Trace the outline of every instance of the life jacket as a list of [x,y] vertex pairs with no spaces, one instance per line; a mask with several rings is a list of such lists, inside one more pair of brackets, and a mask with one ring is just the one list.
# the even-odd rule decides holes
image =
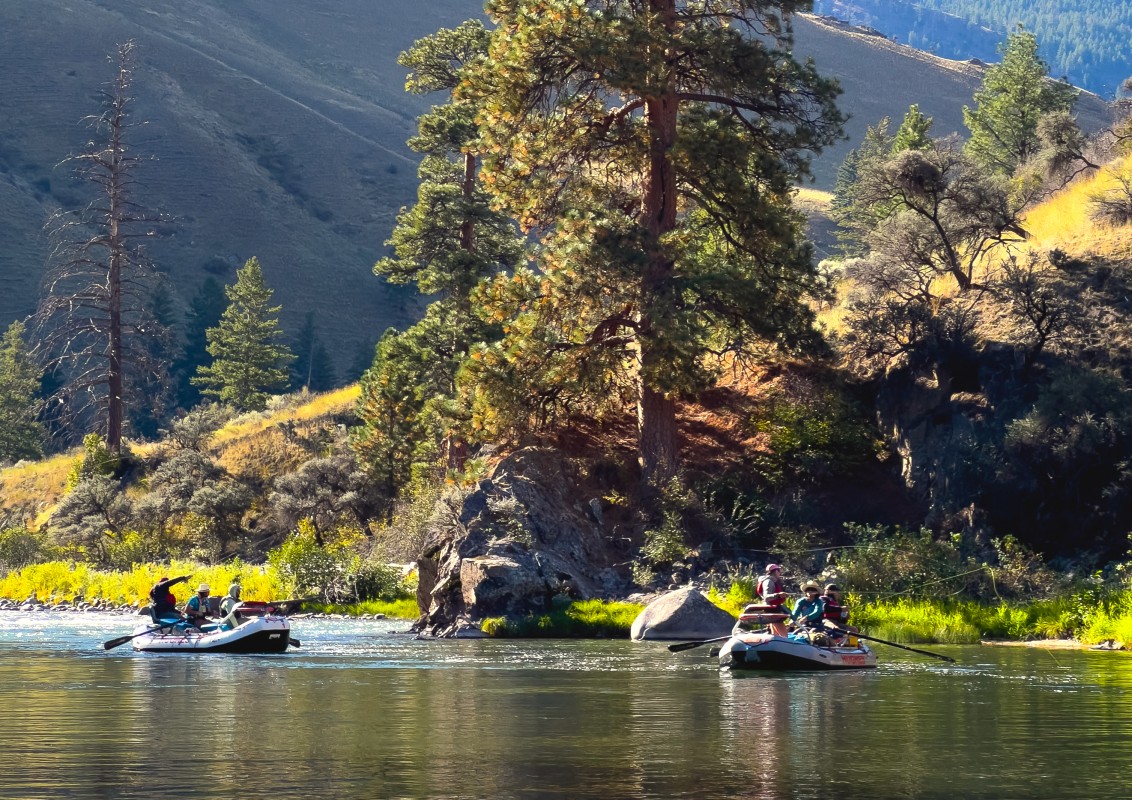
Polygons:
[[177,611],[176,606],[176,599],[173,593],[166,587],[164,592],[160,591],[160,585],[153,587],[149,595],[152,602],[152,608],[155,616],[159,618],[163,616],[175,615]]
[[823,618],[831,621],[839,625],[847,623],[849,618],[849,612],[847,607],[838,604],[832,598],[823,595],[820,599],[824,601],[824,607]]
[[777,606],[784,604],[786,598],[773,598],[769,596],[784,592],[785,587],[781,579],[769,575],[765,575],[761,577],[756,590],[757,596],[767,604]]
[[186,613],[191,616],[206,616],[209,612],[209,608],[208,599],[202,599],[199,594],[195,594],[186,602]]

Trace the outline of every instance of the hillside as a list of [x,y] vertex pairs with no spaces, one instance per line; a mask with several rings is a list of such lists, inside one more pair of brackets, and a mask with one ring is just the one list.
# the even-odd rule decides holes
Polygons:
[[[414,199],[416,159],[404,144],[427,101],[403,92],[404,72],[395,56],[419,37],[480,13],[479,0],[435,0],[427,5],[356,0],[330,2],[189,0],[175,5],[130,0],[45,0],[32,4],[0,3],[0,99],[6,111],[0,123],[0,213],[7,223],[0,245],[0,325],[33,311],[47,250],[42,226],[53,208],[76,208],[91,199],[58,162],[79,149],[89,133],[77,121],[98,110],[92,95],[111,73],[106,59],[118,42],[135,38],[140,52],[135,85],[137,118],[149,122],[134,142],[138,152],[158,156],[145,167],[138,199],[177,218],[150,247],[151,256],[170,276],[178,306],[184,307],[208,275],[228,282],[247,257],[257,255],[284,311],[284,326],[294,334],[309,310],[341,367],[350,361],[358,343],[373,342],[388,325],[403,325],[419,313],[420,300],[403,287],[388,287],[370,273],[400,207]],[[877,37],[810,17],[798,19],[797,50],[843,84],[841,107],[851,115],[846,141],[828,150],[814,165],[815,185],[830,189],[839,163],[869,125],[886,115],[898,120],[913,101],[936,120],[935,134],[961,130],[961,108],[979,83],[979,66],[935,58]],[[1104,106],[1088,95],[1081,102],[1081,124],[1091,130],[1103,125]]]
[[1122,81],[1129,76],[1132,50],[1127,32],[1132,21],[1132,5],[1107,0],[815,0],[814,13],[832,15],[859,25],[869,25],[895,40],[950,58],[997,60],[997,47],[1018,24],[1037,36],[1042,57],[1050,64],[1051,73],[1106,97],[1113,97]]

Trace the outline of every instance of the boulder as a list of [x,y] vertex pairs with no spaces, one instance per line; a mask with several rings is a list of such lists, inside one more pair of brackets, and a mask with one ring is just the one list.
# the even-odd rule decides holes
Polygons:
[[636,640],[696,639],[708,639],[726,635],[730,633],[736,621],[732,615],[711,603],[703,593],[693,587],[669,592],[650,603],[635,619],[631,628],[631,639]]
[[413,630],[435,636],[467,636],[469,629],[487,617],[541,613],[553,609],[557,598],[582,599],[623,595],[629,584],[624,557],[588,502],[593,495],[581,493],[583,480],[576,463],[551,448],[526,447],[504,458],[472,492],[461,495],[453,493],[440,500],[430,521],[425,545],[418,563],[418,603],[423,613]]

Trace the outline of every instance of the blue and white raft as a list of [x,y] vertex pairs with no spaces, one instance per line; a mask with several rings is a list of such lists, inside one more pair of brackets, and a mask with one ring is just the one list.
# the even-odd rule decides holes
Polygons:
[[204,652],[227,653],[284,653],[293,642],[290,636],[290,623],[286,617],[269,614],[243,619],[234,625],[206,625],[203,631],[181,623],[157,625],[151,622],[133,631],[132,645],[134,650],[148,652]]
[[804,630],[785,636],[764,632],[737,632],[721,647],[718,656],[722,668],[776,671],[828,670],[848,670],[874,668],[876,664],[876,654],[862,642],[851,639],[841,644],[824,634],[812,635]]

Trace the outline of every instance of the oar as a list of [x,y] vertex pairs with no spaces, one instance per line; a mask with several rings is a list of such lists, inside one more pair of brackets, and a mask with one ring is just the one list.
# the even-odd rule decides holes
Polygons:
[[301,641],[293,637],[289,637],[289,644],[294,647],[298,648],[301,647]]
[[910,647],[897,643],[841,629],[832,625],[827,625],[829,629],[841,634],[888,645],[945,661],[951,663],[957,663],[955,659],[947,656],[915,648]]
[[724,641],[732,638],[732,633],[728,635],[705,640],[671,644],[666,648],[673,652],[679,652],[715,642]]
[[103,647],[107,650],[112,649],[145,634],[155,631],[168,626],[158,625],[137,633],[117,638],[104,642]]

